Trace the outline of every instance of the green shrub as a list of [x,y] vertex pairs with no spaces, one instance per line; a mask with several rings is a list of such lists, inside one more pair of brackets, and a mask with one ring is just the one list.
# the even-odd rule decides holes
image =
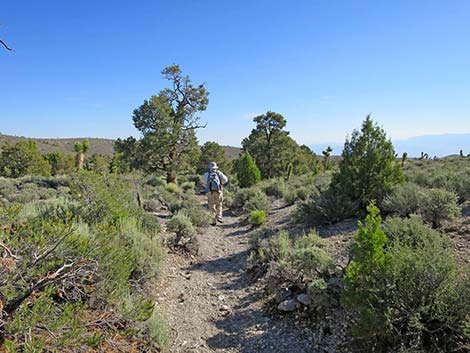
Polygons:
[[299,204],[292,214],[293,221],[299,223],[303,223],[314,226],[326,224],[330,224],[352,217],[358,208],[358,203],[352,201],[348,198],[344,197],[344,195],[338,195],[330,190],[327,190],[318,197],[303,203]]
[[261,210],[267,213],[270,209],[271,205],[271,203],[269,199],[266,194],[265,195],[262,191],[258,191],[252,195],[251,196],[245,203],[243,207],[243,208],[245,212],[250,212],[256,210]]
[[406,184],[398,186],[390,195],[385,198],[383,207],[385,211],[404,217],[408,216],[419,211],[420,205],[421,194],[423,190],[421,187],[416,184],[412,183],[406,183]]
[[261,210],[254,210],[250,212],[249,221],[252,225],[259,226],[266,223],[267,221],[267,216],[265,211]]
[[164,352],[167,351],[170,341],[170,334],[169,330],[164,321],[162,317],[159,313],[155,308],[150,318],[144,323],[145,327],[145,333],[148,338],[148,341]]
[[151,177],[144,183],[146,184],[155,187],[160,186],[164,186],[166,183],[164,179],[164,178],[156,176],[152,177]]
[[177,213],[168,221],[167,226],[168,230],[175,233],[178,238],[184,237],[187,238],[196,235],[196,230],[193,225],[190,218],[186,215],[182,213]]
[[298,238],[295,242],[292,250],[291,261],[294,269],[310,278],[315,278],[318,273],[324,273],[333,268],[334,268],[334,263],[332,259],[328,254],[324,248],[326,244],[314,231]]
[[443,221],[452,219],[460,214],[460,209],[457,204],[457,195],[451,192],[441,189],[430,189],[422,192],[420,203],[420,212],[424,219],[432,223],[433,227],[440,227]]
[[283,179],[279,178],[275,179],[272,179],[265,182],[263,184],[261,187],[262,191],[268,196],[272,196],[278,198],[283,198],[285,194],[287,191],[287,187]]
[[72,180],[71,191],[72,195],[80,202],[79,214],[87,223],[94,224],[104,222],[118,222],[132,216],[140,216],[142,211],[137,204],[136,194],[131,185],[118,175],[111,174],[107,175],[102,175],[92,172],[86,171],[82,171],[74,176]]
[[180,194],[181,192],[177,184],[171,183],[167,183],[165,186],[165,190],[171,193],[176,194]]
[[210,213],[204,209],[199,206],[192,206],[185,208],[181,209],[178,213],[183,215],[190,219],[191,223],[196,227],[206,227],[211,223],[212,219],[212,217]]
[[390,217],[384,222],[383,229],[390,243],[397,241],[404,245],[405,245],[415,248],[425,246],[430,243],[439,243],[442,248],[450,248],[450,242],[449,238],[436,231],[431,229],[425,225],[421,217],[417,215],[412,215],[408,218]]
[[156,235],[161,231],[161,228],[159,220],[157,216],[148,213],[144,213],[141,218],[141,225],[143,230],[147,233],[153,236],[152,237],[152,238]]
[[390,260],[390,254],[385,252],[385,246],[387,242],[387,238],[381,227],[381,222],[380,211],[372,202],[367,209],[368,213],[365,223],[359,222],[359,229],[354,237],[353,248],[354,260],[348,265],[344,279],[346,285],[343,297],[343,301],[347,307],[357,311],[359,318],[359,331],[366,332],[373,330],[383,325],[383,319],[379,313],[375,311],[371,311],[371,308],[378,308],[381,302],[381,298],[377,296],[374,289],[379,283],[383,283],[383,279]]
[[[232,207],[237,209],[242,208],[243,208],[246,202],[255,195],[259,192],[259,190],[255,188],[244,188],[237,190],[234,196]],[[228,191],[226,190],[225,189],[224,194]]]
[[195,188],[196,184],[194,182],[188,181],[189,182],[185,182],[181,184],[181,187],[184,191],[195,190]]
[[263,242],[259,248],[258,253],[263,262],[271,262],[269,261],[283,262],[287,260],[290,255],[291,247],[291,240],[287,231],[280,231],[278,234],[267,240]]

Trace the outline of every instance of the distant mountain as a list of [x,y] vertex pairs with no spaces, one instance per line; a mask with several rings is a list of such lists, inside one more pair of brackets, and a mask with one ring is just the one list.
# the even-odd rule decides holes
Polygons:
[[[35,141],[41,153],[59,152],[68,153],[74,153],[74,147],[75,143],[88,139],[90,142],[90,155],[95,154],[100,154],[106,156],[112,156],[114,152],[114,144],[115,140],[111,139],[97,138],[31,138],[6,135],[0,134],[0,145],[6,142],[15,143],[21,140],[31,140]],[[240,148],[228,146],[223,146],[227,155],[230,160],[237,158],[241,152]]]
[[[419,157],[422,152],[426,153],[431,157],[435,156],[442,157],[459,154],[461,149],[465,155],[470,154],[470,133],[466,134],[451,134],[427,135],[419,136],[401,140],[397,139],[392,141],[396,152],[400,155],[404,152],[408,153],[409,157]],[[315,144],[310,146],[314,151],[315,153],[319,154],[329,146],[331,146],[333,150],[332,155],[340,155],[343,149],[344,143],[331,142],[333,143],[329,143]]]

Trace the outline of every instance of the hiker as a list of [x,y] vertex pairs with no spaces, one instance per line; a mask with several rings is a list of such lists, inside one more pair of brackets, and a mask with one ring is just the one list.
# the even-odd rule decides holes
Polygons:
[[215,226],[217,222],[223,223],[222,215],[223,209],[223,187],[228,181],[228,177],[218,170],[218,165],[214,162],[210,162],[208,166],[208,171],[204,174],[203,179],[205,186],[205,190],[207,194],[209,211],[210,211],[214,218],[213,219],[211,225]]

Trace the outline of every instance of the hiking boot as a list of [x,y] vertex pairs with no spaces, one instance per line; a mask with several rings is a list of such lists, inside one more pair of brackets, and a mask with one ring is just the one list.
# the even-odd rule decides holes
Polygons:
[[221,223],[225,223],[224,222],[222,218],[218,218],[217,221],[217,222]]

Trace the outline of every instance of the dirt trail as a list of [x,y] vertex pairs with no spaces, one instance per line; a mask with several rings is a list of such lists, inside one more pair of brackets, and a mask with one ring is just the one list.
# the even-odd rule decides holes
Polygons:
[[250,226],[245,224],[242,218],[231,215],[227,215],[224,224],[206,229],[199,236],[200,251],[197,257],[191,258],[169,252],[162,282],[157,291],[157,301],[167,320],[172,332],[170,352],[287,352],[292,353],[315,352],[313,345],[314,335],[310,330],[297,328],[290,324],[288,320],[277,320],[267,315],[263,309],[264,302],[261,296],[261,291],[244,271],[247,257],[249,253],[249,238]]

